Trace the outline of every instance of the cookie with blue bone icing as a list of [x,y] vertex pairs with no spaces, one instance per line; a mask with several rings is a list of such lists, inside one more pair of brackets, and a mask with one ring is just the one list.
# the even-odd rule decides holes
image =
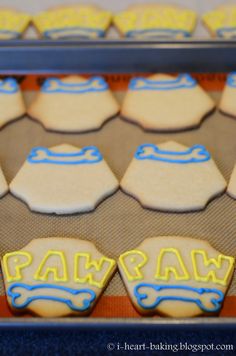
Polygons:
[[165,131],[175,131],[188,129],[198,127],[206,116],[214,110],[215,104],[211,98],[197,83],[189,74],[181,74],[176,77],[164,74],[156,74],[147,78],[139,77],[131,79],[129,86],[121,107],[121,114],[123,118],[139,125],[143,128],[148,130]]
[[16,80],[12,78],[4,78],[0,80],[0,108],[1,106],[0,115],[0,128],[12,121],[20,117],[25,114],[26,110],[22,94],[19,86]]
[[71,39],[75,38],[90,39],[97,39],[105,36],[106,32],[110,25],[112,18],[112,14],[108,11],[106,11],[97,6],[82,4],[75,4],[77,5],[58,6],[38,14],[33,17],[33,22],[36,28],[43,37],[50,39]]
[[204,24],[210,33],[212,37],[215,37],[227,39],[234,39],[236,36],[236,4],[230,3],[228,4],[224,4],[218,7],[213,10],[208,12],[203,15],[202,20]]
[[226,187],[226,182],[217,167],[212,157],[205,147],[199,144],[188,147],[172,141],[156,145],[148,143],[140,145],[136,150],[135,154],[122,179],[120,185],[123,191],[138,200],[143,207],[162,211],[173,212],[182,212],[195,211],[204,209],[208,202],[225,191]]
[[236,72],[231,72],[227,77],[227,79],[224,87],[219,105],[219,108],[222,113],[229,116],[236,118]]
[[110,169],[97,147],[93,146],[89,146],[81,148],[66,144],[62,144],[51,148],[41,147],[34,147],[29,154],[25,162],[13,180],[10,184],[10,192],[15,196],[25,202],[31,210],[43,213],[67,214],[87,212],[94,210],[97,205],[103,200],[114,193],[119,187],[118,181]]
[[39,92],[28,109],[28,114],[33,118],[39,121],[46,129],[55,131],[66,132],[81,132],[99,129],[107,120],[115,116],[119,111],[119,106],[113,95],[109,89],[108,85],[102,77],[93,77],[88,79],[78,76],[69,76],[62,79],[56,78],[48,78],[43,84]]
[[60,317],[69,315],[84,316],[90,313],[116,269],[116,261],[105,256],[98,251],[94,244],[88,241],[70,238],[53,237],[34,239],[20,250],[7,252],[2,258],[1,262],[7,300],[10,307],[14,312],[29,312],[42,317]]
[[118,263],[119,270],[128,293],[133,304],[138,311],[144,315],[149,315],[158,314],[171,317],[192,317],[204,314],[209,315],[214,315],[219,312],[223,304],[224,298],[230,283],[234,270],[235,259],[219,252],[206,241],[191,238],[175,236],[161,236],[146,239],[136,248],[122,253],[119,258]]
[[126,10],[121,12],[114,16],[113,21],[121,35],[128,38],[141,39],[158,39],[162,38],[167,39],[179,39],[189,37],[195,29],[197,18],[196,14],[192,11],[175,5],[170,5],[150,3],[144,4],[137,4],[129,6]]
[[27,28],[31,20],[31,16],[29,14],[18,11],[13,9],[0,7],[0,40],[5,40],[16,39],[22,36],[22,35]]
[[8,191],[8,185],[7,183],[1,167],[0,165],[0,198],[4,196]]

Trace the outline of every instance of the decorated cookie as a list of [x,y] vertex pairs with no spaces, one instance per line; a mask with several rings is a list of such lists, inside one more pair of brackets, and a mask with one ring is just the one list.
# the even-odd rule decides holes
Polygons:
[[140,313],[145,315],[152,314],[159,314],[172,317],[194,317],[202,314],[213,315],[219,312],[222,306],[234,269],[234,258],[222,254],[215,249],[206,241],[183,237],[171,236],[164,236],[160,237],[155,237],[144,240],[137,248],[123,253],[119,258],[118,267],[127,290],[133,304]]
[[195,145],[189,148],[175,142],[167,142],[159,145],[151,144],[143,144],[138,147],[134,156],[120,184],[123,191],[137,199],[143,207],[164,211],[175,212],[185,212],[199,210],[203,209],[209,201],[224,192],[226,188],[226,182],[205,147],[201,145]]
[[0,8],[0,40],[6,40],[19,38],[26,29],[28,26],[31,19],[31,18],[28,14],[6,8]]
[[6,180],[2,171],[1,166],[0,168],[0,198],[4,196],[8,191],[8,186]]
[[175,5],[153,4],[140,4],[132,5],[125,11],[118,13],[113,20],[115,25],[122,36],[131,38],[140,39],[165,38],[179,38],[190,37],[196,25],[197,16],[194,12]]
[[10,192],[17,197],[27,203],[31,210],[43,213],[70,214],[75,213],[88,212],[94,210],[97,204],[116,191],[119,185],[117,180],[100,153],[98,149],[94,146],[85,147],[81,149],[67,144],[63,144],[52,148],[36,147],[32,149],[26,161],[10,185]]
[[228,75],[227,79],[222,95],[219,106],[220,111],[224,114],[230,116],[231,116],[236,118],[236,72],[233,72]]
[[203,119],[214,109],[215,105],[213,101],[189,74],[182,74],[175,78],[169,75],[160,74],[156,74],[146,78],[134,78],[130,81],[128,90],[122,104],[121,113],[122,117],[127,120],[135,123],[148,130],[170,131],[174,131],[192,128],[199,126]]
[[81,132],[98,129],[109,119],[115,116],[119,111],[119,106],[109,89],[108,85],[102,77],[95,77],[88,79],[78,76],[70,76],[62,79],[54,78],[50,78],[45,81],[40,91],[31,105],[28,110],[28,114],[42,123],[46,129],[65,132]]
[[12,78],[7,78],[5,79],[0,79],[0,109],[1,107],[0,114],[0,128],[2,127],[9,122],[16,119],[17,118],[21,117],[26,111],[21,91],[16,80]]
[[236,199],[236,165],[235,165],[231,176],[227,190],[227,193],[234,199]]
[[33,23],[42,36],[50,39],[73,38],[75,37],[80,38],[84,38],[95,39],[104,36],[112,20],[112,13],[103,10],[97,6],[77,4],[76,5],[57,7],[41,13],[33,17]]
[[6,253],[3,257],[1,262],[7,299],[10,307],[16,312],[23,312],[28,311],[36,315],[44,317],[58,317],[70,315],[84,316],[90,313],[102,292],[107,285],[116,268],[116,263],[114,260],[102,255],[92,243],[84,240],[69,238],[52,237],[33,240],[26,246],[22,249],[17,251]]
[[227,39],[230,39],[236,37],[236,4],[231,3],[233,4],[225,4],[219,7],[212,11],[205,13],[202,18],[203,22],[213,37],[219,37]]

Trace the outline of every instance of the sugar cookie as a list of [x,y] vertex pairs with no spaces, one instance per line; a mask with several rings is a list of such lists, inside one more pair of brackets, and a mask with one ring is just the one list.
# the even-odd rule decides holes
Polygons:
[[209,201],[224,192],[226,188],[226,182],[217,167],[206,148],[201,145],[195,145],[189,148],[174,142],[167,142],[159,145],[149,144],[144,144],[138,147],[134,156],[120,184],[123,191],[137,199],[143,207],[164,211],[175,212],[185,212],[199,210],[203,209]]
[[236,36],[236,5],[234,4],[224,4],[224,5],[217,7],[215,10],[205,13],[202,18],[204,24],[213,37],[219,37],[227,39],[235,38]]
[[125,11],[121,12],[114,16],[113,21],[118,30],[122,36],[138,39],[167,38],[182,38],[191,36],[192,33],[196,25],[197,17],[194,12],[176,5],[155,4],[140,4],[132,5]]
[[202,314],[213,315],[219,312],[222,306],[224,298],[234,271],[234,258],[220,253],[215,249],[206,241],[183,237],[171,236],[164,236],[160,237],[155,237],[144,240],[137,248],[123,253],[119,258],[118,265],[121,275],[131,300],[135,307],[140,313],[145,315],[152,314],[159,314],[172,317],[194,317]]
[[81,132],[99,129],[107,120],[116,115],[119,111],[119,106],[109,89],[108,85],[102,77],[95,77],[88,79],[78,76],[70,76],[62,79],[54,78],[48,78],[44,83],[40,91],[31,105],[28,110],[28,114],[43,124],[46,129],[65,132]]
[[70,315],[84,316],[90,313],[102,292],[107,285],[116,268],[116,262],[100,253],[92,243],[87,241],[70,238],[51,237],[32,240],[29,244],[22,249],[17,251],[6,253],[3,257],[1,262],[6,293],[9,306],[16,312],[23,312],[28,311],[39,316],[46,317],[58,317]]
[[0,166],[0,198],[4,196],[8,191],[8,186],[2,170]]
[[228,185],[227,192],[233,199],[236,199],[236,165],[235,165]]
[[95,209],[99,202],[100,202],[117,190],[119,185],[117,180],[100,153],[98,149],[94,146],[90,146],[80,149],[71,145],[63,144],[49,149],[44,147],[36,147],[32,149],[26,161],[10,185],[10,192],[17,197],[27,203],[31,210],[43,213],[70,214],[75,213],[88,212]]
[[156,74],[146,78],[135,78],[131,79],[127,93],[122,104],[121,113],[123,118],[140,125],[145,129],[163,131],[173,131],[187,129],[197,127],[208,114],[213,111],[215,105],[213,101],[189,74],[182,74],[175,78],[173,76],[162,74]]
[[229,74],[224,88],[223,91],[219,106],[219,108],[222,113],[236,118],[236,72]]
[[16,80],[12,78],[7,78],[5,79],[0,79],[0,105],[1,109],[0,112],[0,128],[2,127],[9,122],[15,120],[15,119],[20,117],[25,114],[26,111],[25,106],[23,99],[23,97],[18,84]]
[[31,19],[30,15],[29,15],[25,13],[6,8],[0,8],[0,40],[6,40],[19,38],[29,25]]
[[40,13],[33,17],[33,23],[42,36],[51,39],[72,38],[76,37],[83,38],[95,39],[100,37],[104,37],[107,30],[110,25],[112,18],[112,13],[103,10],[97,6],[77,4],[76,5],[56,7]]

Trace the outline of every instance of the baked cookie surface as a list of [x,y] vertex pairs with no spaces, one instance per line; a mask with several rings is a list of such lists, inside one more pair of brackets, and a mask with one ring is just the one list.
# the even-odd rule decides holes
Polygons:
[[195,145],[189,148],[183,145],[171,141],[159,145],[149,144],[144,144],[138,147],[135,154],[122,179],[120,185],[123,191],[138,200],[143,207],[161,211],[174,212],[182,212],[195,211],[204,209],[208,202],[225,191],[226,187],[226,182],[209,153],[203,145]]
[[62,79],[54,78],[49,78],[45,81],[36,97],[33,101],[28,110],[28,114],[33,118],[39,121],[46,129],[61,132],[84,132],[98,129],[109,119],[115,116],[119,111],[119,106],[117,102],[109,89],[108,85],[102,77],[95,77],[88,79],[78,76],[70,76]]
[[118,30],[122,36],[137,39],[174,38],[182,38],[191,36],[192,33],[196,25],[197,17],[194,12],[176,5],[168,5],[152,3],[148,4],[140,4],[132,5],[126,10],[114,16],[113,21]]
[[91,312],[103,290],[106,287],[116,268],[116,262],[100,253],[94,245],[88,241],[69,238],[51,237],[33,240],[21,250],[10,252],[4,255],[2,259],[2,268],[7,299],[10,308],[15,312],[29,312],[42,317],[60,317],[70,315],[85,316]]
[[10,192],[17,197],[25,202],[29,207],[33,211],[44,213],[69,214],[87,212],[94,210],[99,203],[117,190],[119,185],[117,180],[100,153],[98,149],[94,146],[88,146],[81,149],[71,145],[63,144],[49,149],[44,147],[36,147],[32,149],[26,161],[10,185]]
[[186,74],[181,74],[176,78],[172,76],[164,74],[156,74],[146,78],[134,78],[130,81],[128,90],[123,101],[121,109],[121,116],[127,120],[140,125],[143,129],[158,131],[175,131],[188,129],[198,127],[206,116],[214,110],[215,104],[209,95],[204,92],[204,91],[190,75]]
[[232,277],[234,269],[234,258],[222,254],[215,249],[206,241],[191,238],[175,236],[162,236],[150,238],[145,240],[135,249],[124,252],[119,258],[118,263],[119,270],[128,293],[133,304],[138,311],[144,315],[149,315],[158,314],[171,317],[192,317],[204,314],[209,315],[213,315],[219,312]]

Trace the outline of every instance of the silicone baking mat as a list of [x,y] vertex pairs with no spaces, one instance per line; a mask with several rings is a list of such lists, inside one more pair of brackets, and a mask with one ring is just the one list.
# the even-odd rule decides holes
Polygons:
[[[183,214],[174,214],[162,213],[143,209],[137,201],[119,191],[100,204],[94,212],[86,214],[67,216],[54,216],[32,213],[25,204],[9,194],[0,200],[0,254],[21,248],[33,239],[42,237],[57,236],[81,238],[89,240],[95,243],[99,250],[109,257],[117,258],[123,251],[137,247],[145,238],[163,235],[177,235],[205,239],[224,254],[236,255],[236,202],[225,194],[211,202],[204,211],[200,212]],[[45,146],[49,147],[64,143],[69,143],[79,147],[90,145],[96,145],[102,153],[116,176],[121,179],[138,145],[145,143],[159,143],[169,140],[174,140],[189,146],[195,144],[204,144],[212,155],[225,178],[229,180],[236,158],[236,120],[223,116],[217,111],[205,120],[199,129],[173,134],[147,133],[137,126],[126,122],[117,117],[105,124],[103,128],[96,132],[81,134],[62,134],[46,132],[39,123],[25,117],[8,125],[0,131],[0,161],[8,182],[12,180],[25,160],[32,147],[37,146]],[[104,294],[99,301],[91,316],[97,317],[138,317],[137,313],[130,303],[120,277],[117,271]],[[213,97],[218,102],[225,79],[225,74],[210,74],[196,76],[200,83]],[[105,75],[118,100],[121,101],[131,76],[125,75]],[[21,84],[27,104],[32,99],[44,77],[22,77],[17,78]],[[221,316],[236,316],[236,273],[225,301]],[[3,285],[1,277],[0,282],[0,316],[12,316],[6,304]]]

